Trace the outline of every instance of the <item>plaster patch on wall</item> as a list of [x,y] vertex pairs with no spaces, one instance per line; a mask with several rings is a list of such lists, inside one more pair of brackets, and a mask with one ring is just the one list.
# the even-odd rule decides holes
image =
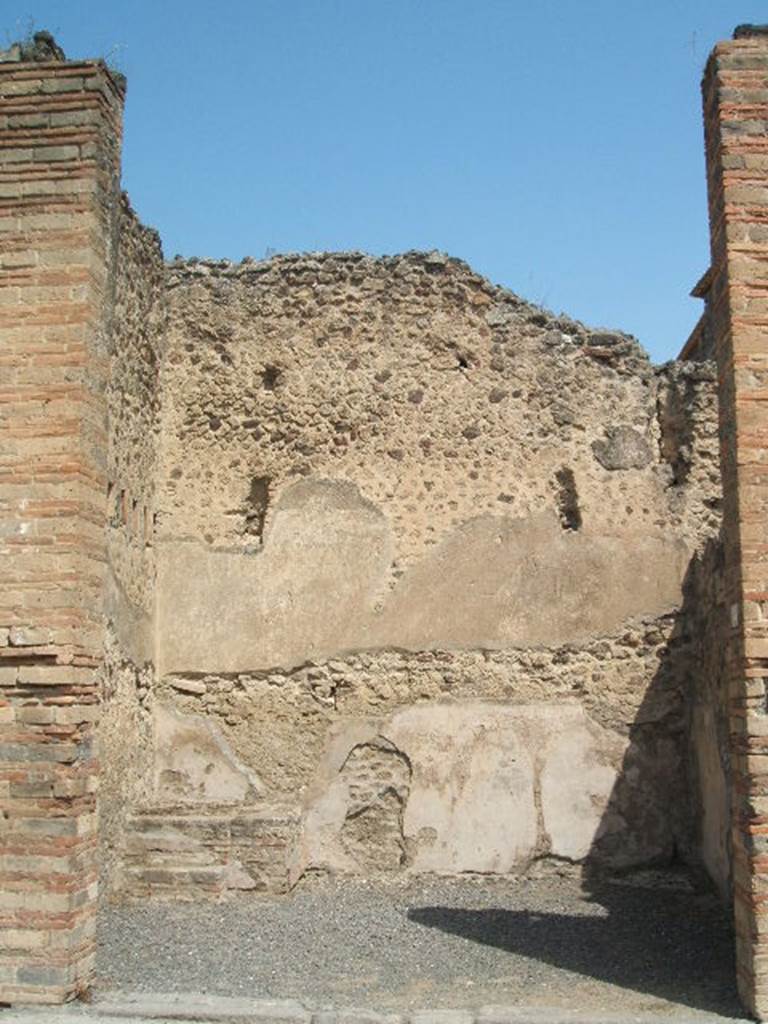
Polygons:
[[288,488],[280,498],[265,534],[264,549],[258,554],[217,550],[189,541],[163,542],[159,556],[159,641],[162,672],[240,671],[278,666],[286,667],[346,651],[390,647],[414,650],[461,646],[490,647],[575,642],[610,632],[631,616],[663,614],[680,603],[680,584],[689,555],[682,540],[653,535],[600,536],[585,529],[565,531],[553,510],[522,519],[485,515],[463,522],[404,574],[392,590],[388,586],[393,541],[391,526],[379,510],[346,481],[307,480]]
[[279,497],[265,529],[263,550],[255,554],[210,549],[194,541],[163,542],[160,550],[158,584],[163,597],[158,601],[160,660],[165,673],[187,669],[231,671],[246,667],[295,663],[329,647],[352,647],[362,630],[361,615],[373,607],[385,586],[392,553],[391,531],[382,514],[347,481],[310,480],[289,486]]
[[173,804],[237,803],[251,801],[261,795],[263,787],[254,772],[238,760],[231,748],[213,722],[199,716],[184,714],[158,704],[154,709],[155,759],[155,798]]
[[[613,789],[627,742],[596,725],[578,703],[511,705],[483,702],[459,704],[429,703],[403,709],[384,721],[345,721],[333,729],[323,762],[305,800],[301,834],[290,874],[294,882],[309,868],[354,873],[381,869],[382,865],[351,853],[343,835],[347,822],[361,802],[346,770],[357,750],[394,751],[410,771],[407,789],[400,780],[399,794],[404,803],[402,819],[403,868],[415,872],[458,873],[462,872],[505,873],[525,868],[534,858],[547,854],[578,861],[588,855]],[[377,777],[370,760],[365,789],[370,794],[392,790],[388,768]],[[667,837],[647,836],[649,845],[662,847]],[[374,850],[382,836],[369,835],[369,849]]]

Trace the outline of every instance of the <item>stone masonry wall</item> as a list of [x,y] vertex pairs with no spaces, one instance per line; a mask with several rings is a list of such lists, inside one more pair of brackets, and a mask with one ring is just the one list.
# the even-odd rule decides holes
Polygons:
[[109,385],[107,395],[109,433],[107,459],[107,566],[104,607],[106,630],[102,686],[101,746],[109,755],[103,759],[100,777],[100,831],[104,892],[112,890],[126,817],[131,808],[148,796],[152,760],[152,734],[149,711],[154,667],[154,609],[156,488],[159,441],[159,369],[162,358],[165,321],[164,265],[158,233],[141,226],[124,195],[120,203],[115,250],[113,317],[110,327],[111,351]]
[[122,87],[100,62],[61,63],[56,53],[40,63],[0,63],[0,380],[0,554],[4,566],[0,611],[0,1001],[60,1002],[89,987],[93,956],[97,877],[95,793],[98,768],[94,731],[98,708],[98,668],[101,660],[106,426],[107,325],[121,135]]
[[[168,345],[161,372],[162,418],[157,539],[157,666],[153,792],[127,835],[127,891],[193,894],[195,863],[209,871],[211,893],[226,891],[225,867],[235,888],[283,888],[307,870],[519,871],[544,856],[624,866],[696,853],[696,830],[689,790],[696,765],[685,746],[693,640],[682,588],[691,560],[718,534],[720,502],[713,372],[708,363],[653,368],[633,339],[552,316],[478,277],[465,264],[436,253],[378,259],[352,254],[285,257],[236,265],[192,260],[168,265]],[[270,867],[245,865],[239,853],[201,845],[199,815],[230,821],[237,810],[283,824]],[[175,825],[159,830],[160,808]]]

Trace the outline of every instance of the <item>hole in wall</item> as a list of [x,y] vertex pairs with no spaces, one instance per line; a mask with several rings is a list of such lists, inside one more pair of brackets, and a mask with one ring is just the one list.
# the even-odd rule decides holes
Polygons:
[[262,382],[262,387],[266,390],[270,391],[275,390],[279,383],[282,373],[280,368],[272,364],[266,364],[261,374]]
[[371,742],[359,744],[350,751],[340,773],[347,785],[348,804],[340,838],[346,851],[363,871],[373,870],[377,872],[395,870],[408,864],[408,845],[404,833],[404,809],[408,799],[412,780],[412,767],[406,755],[383,737],[378,737]]
[[246,501],[245,522],[245,534],[262,541],[265,520],[269,505],[269,490],[272,479],[268,476],[260,476],[252,478]]
[[555,475],[557,486],[557,498],[558,512],[563,530],[574,531],[579,530],[582,524],[582,517],[580,509],[576,484],[573,472],[569,467],[562,467]]
[[119,494],[116,493],[114,481],[109,481],[107,486],[106,497],[106,513],[108,525],[112,528],[119,526],[120,520],[120,503]]

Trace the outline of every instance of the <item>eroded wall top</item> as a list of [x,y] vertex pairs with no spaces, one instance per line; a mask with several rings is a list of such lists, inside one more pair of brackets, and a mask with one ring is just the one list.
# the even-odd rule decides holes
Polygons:
[[278,257],[262,263],[175,262],[168,267],[169,307],[168,351],[163,383],[163,441],[160,510],[160,639],[166,671],[264,668],[363,647],[491,646],[576,641],[612,630],[627,617],[658,613],[679,603],[681,578],[691,551],[717,524],[718,479],[712,375],[708,364],[655,369],[634,339],[552,316],[474,274],[464,263],[435,252],[380,258],[344,253]]

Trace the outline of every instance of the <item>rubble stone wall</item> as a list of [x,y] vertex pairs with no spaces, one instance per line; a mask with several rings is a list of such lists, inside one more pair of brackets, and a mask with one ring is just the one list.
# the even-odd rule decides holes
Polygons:
[[[275,258],[261,263],[176,262],[168,266],[168,329],[162,373],[162,419],[157,541],[157,699],[164,741],[157,749],[154,800],[175,810],[232,803],[232,763],[251,775],[238,800],[282,808],[299,822],[284,885],[308,870],[519,871],[546,856],[623,866],[695,853],[697,829],[689,796],[691,760],[686,746],[691,640],[682,589],[692,561],[719,529],[716,398],[711,363],[683,363],[655,369],[633,339],[552,316],[482,279],[461,262],[436,253],[377,259],[353,253]],[[203,724],[216,730],[218,751],[179,759],[167,751],[200,749]],[[173,859],[158,848],[158,869]]]
[[104,593],[105,636],[100,741],[103,751],[100,785],[100,822],[103,882],[106,892],[118,885],[125,821],[132,808],[151,792],[152,730],[150,710],[154,669],[156,483],[158,474],[160,390],[159,386],[165,324],[164,262],[158,233],[141,225],[123,194],[120,201],[116,229],[109,385],[107,395],[109,435],[107,453],[107,568]]

